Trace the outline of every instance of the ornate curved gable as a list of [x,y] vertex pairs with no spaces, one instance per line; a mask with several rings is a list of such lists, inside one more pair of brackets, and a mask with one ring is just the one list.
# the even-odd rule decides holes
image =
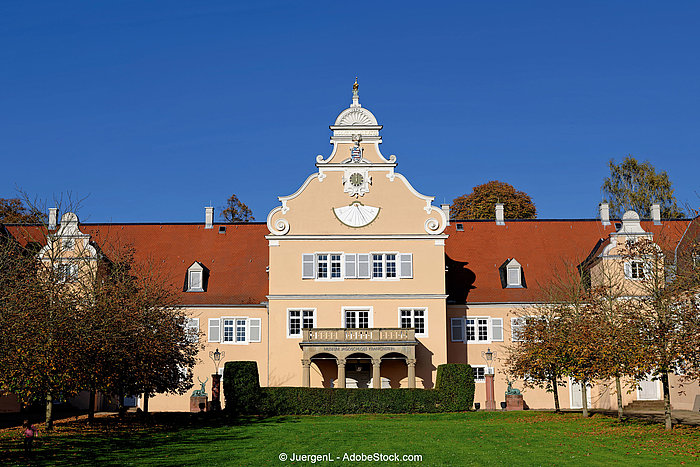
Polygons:
[[379,148],[382,141],[380,134],[381,126],[372,112],[360,105],[357,81],[353,88],[352,105],[340,113],[330,128],[333,133],[331,137],[332,153],[326,158],[319,154],[316,159],[317,172],[309,176],[299,189],[291,195],[278,197],[282,205],[269,212],[267,223],[270,233],[277,237],[307,235],[437,235],[442,233],[447,223],[446,215],[441,209],[432,205],[433,197],[423,195],[414,189],[405,177],[396,172],[396,156],[384,157]]

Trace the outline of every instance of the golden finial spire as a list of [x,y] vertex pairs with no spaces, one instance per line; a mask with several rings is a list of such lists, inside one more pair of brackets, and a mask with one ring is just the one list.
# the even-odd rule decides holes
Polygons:
[[360,107],[359,100],[359,90],[358,79],[356,75],[355,81],[353,85],[353,94],[352,98],[353,104],[352,102],[351,107]]

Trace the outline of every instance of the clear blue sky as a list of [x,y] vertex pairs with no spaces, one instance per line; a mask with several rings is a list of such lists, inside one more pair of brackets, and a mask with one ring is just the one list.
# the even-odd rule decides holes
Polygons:
[[700,137],[700,3],[687,1],[661,2],[474,2],[334,2],[262,1],[39,2],[9,1],[0,2],[0,197],[15,197],[17,187],[42,199],[70,191],[77,197],[88,196],[79,212],[82,221],[148,222],[203,221],[205,205],[221,206],[235,192],[260,221],[278,204],[276,196],[293,193],[314,169],[315,155],[331,153],[329,124],[351,102],[351,82],[359,75],[361,102],[384,124],[382,152],[398,156],[399,170],[422,192],[448,202],[479,184],[498,178],[532,195],[540,218],[595,217],[608,162],[630,153],[669,173],[679,200],[698,207]]

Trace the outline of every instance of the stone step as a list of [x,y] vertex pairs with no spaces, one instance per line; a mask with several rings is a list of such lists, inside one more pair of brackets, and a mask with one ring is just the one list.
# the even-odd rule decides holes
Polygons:
[[647,410],[662,411],[664,410],[664,400],[635,400],[623,408],[626,410],[643,411]]

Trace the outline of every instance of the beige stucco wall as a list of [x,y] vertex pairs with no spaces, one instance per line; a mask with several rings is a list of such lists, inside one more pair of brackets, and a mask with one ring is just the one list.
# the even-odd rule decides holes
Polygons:
[[[203,347],[198,355],[198,362],[194,369],[194,387],[182,395],[174,394],[159,394],[149,400],[149,411],[189,411],[189,399],[193,390],[201,388],[198,379],[206,381],[206,390],[211,401],[212,375],[215,371],[215,366],[208,353],[218,348],[224,354],[219,365],[222,369],[226,361],[248,360],[257,361],[261,384],[265,384],[265,376],[267,372],[267,346],[268,342],[267,335],[268,329],[267,310],[266,306],[250,306],[246,307],[188,307],[188,315],[193,318],[199,318],[200,334],[200,341]],[[261,318],[261,342],[257,343],[237,344],[232,344],[217,342],[208,342],[208,318],[234,317]],[[223,384],[220,391],[223,403]],[[141,398],[138,405],[142,407],[143,402]]]

